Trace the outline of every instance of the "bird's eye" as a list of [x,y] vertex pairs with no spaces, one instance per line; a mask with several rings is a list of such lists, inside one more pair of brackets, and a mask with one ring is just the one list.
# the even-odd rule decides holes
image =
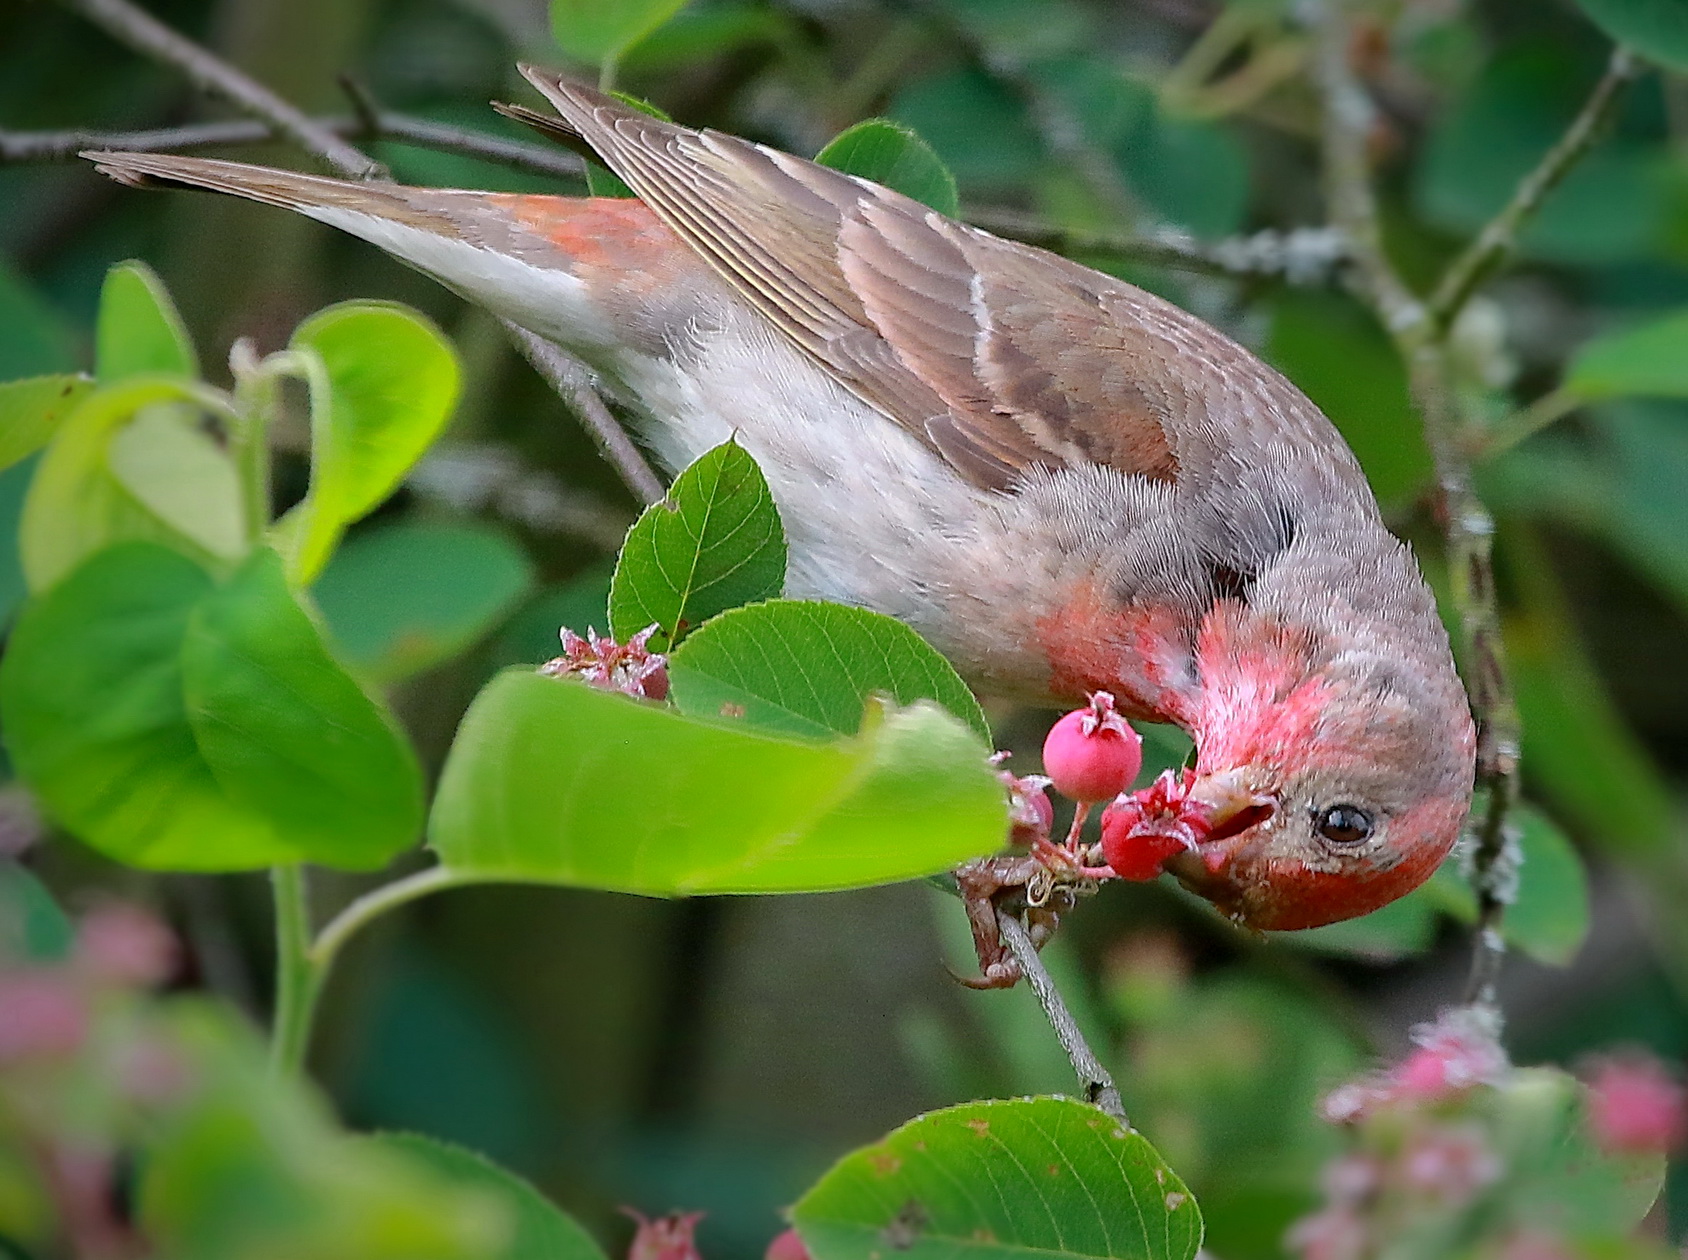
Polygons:
[[1324,838],[1338,845],[1352,845],[1360,843],[1370,836],[1374,827],[1373,816],[1365,810],[1350,804],[1340,804],[1325,809],[1319,815],[1316,823],[1317,829]]

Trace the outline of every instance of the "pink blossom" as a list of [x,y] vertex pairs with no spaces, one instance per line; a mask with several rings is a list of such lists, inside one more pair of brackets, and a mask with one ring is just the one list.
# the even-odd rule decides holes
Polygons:
[[665,700],[669,690],[666,655],[647,650],[648,640],[661,628],[655,623],[631,637],[624,646],[610,638],[598,636],[591,628],[584,639],[565,626],[559,633],[564,655],[541,665],[540,673],[550,676],[574,675],[595,686],[653,700]]
[[1369,1251],[1366,1224],[1362,1217],[1347,1206],[1334,1206],[1302,1218],[1293,1224],[1283,1239],[1285,1248],[1305,1260],[1359,1260]]
[[1409,1186],[1445,1206],[1459,1206],[1468,1202],[1480,1191],[1498,1180],[1503,1170],[1500,1160],[1489,1147],[1480,1130],[1470,1125],[1452,1126],[1439,1125],[1429,1127],[1414,1135],[1402,1155],[1402,1175]]
[[695,1241],[695,1228],[705,1213],[675,1213],[650,1219],[633,1209],[623,1207],[622,1211],[637,1222],[638,1228],[628,1250],[628,1260],[702,1260]]
[[73,1054],[82,1045],[87,1033],[88,1015],[82,995],[56,975],[43,971],[23,971],[0,975],[0,1065],[20,1060]]
[[1644,1054],[1634,1053],[1601,1060],[1596,1064],[1588,1084],[1587,1111],[1590,1132],[1601,1149],[1612,1154],[1661,1153],[1677,1148],[1688,1134],[1688,1094],[1659,1061]]
[[117,985],[150,986],[162,983],[175,972],[179,959],[178,943],[167,927],[151,914],[133,905],[111,902],[96,907],[83,916],[78,929],[75,955],[77,964],[90,978]]

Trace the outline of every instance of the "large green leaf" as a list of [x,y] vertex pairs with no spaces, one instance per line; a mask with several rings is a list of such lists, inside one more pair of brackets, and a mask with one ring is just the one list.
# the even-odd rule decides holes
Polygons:
[[329,306],[297,328],[290,344],[310,365],[312,464],[310,491],[279,531],[292,580],[307,584],[319,574],[345,527],[386,500],[443,429],[454,408],[460,389],[460,367],[451,345],[426,317],[398,304],[358,301]]
[[149,1027],[130,1030],[131,1044],[163,1045],[185,1079],[166,1112],[150,1118],[135,1194],[137,1217],[158,1254],[184,1260],[501,1260],[514,1225],[507,1200],[490,1187],[466,1183],[414,1151],[338,1131],[322,1099],[299,1078],[274,1075],[249,1027],[233,1013],[201,1003],[178,1002],[151,1018]]
[[49,962],[67,957],[74,941],[75,928],[37,876],[12,857],[3,855],[0,859],[0,966],[15,965],[20,962]]
[[525,1181],[468,1149],[413,1134],[378,1134],[363,1140],[373,1145],[400,1153],[416,1164],[424,1166],[454,1186],[476,1191],[500,1204],[511,1227],[508,1240],[502,1248],[485,1254],[480,1260],[604,1260],[604,1254],[591,1235]]
[[661,26],[683,7],[687,0],[550,0],[550,14],[553,37],[564,52],[579,60],[596,64],[615,61],[624,51]]
[[951,216],[957,213],[958,197],[955,179],[930,146],[907,126],[880,117],[859,122],[834,138],[814,157],[816,162],[881,184]]
[[200,600],[190,619],[181,651],[188,718],[201,756],[208,762],[222,791],[233,801],[269,821],[283,838],[312,861],[348,869],[373,869],[418,840],[424,816],[421,772],[409,745],[392,720],[330,656],[315,625],[290,592],[278,554],[260,547],[230,580]]
[[[240,552],[241,536],[228,534],[231,523],[226,507],[235,476],[225,453],[181,431],[187,416],[204,401],[203,387],[178,378],[135,377],[94,391],[63,422],[36,469],[25,503],[18,539],[23,567],[32,590],[43,591],[95,552],[115,542],[139,539],[164,543],[206,563]],[[138,417],[171,417],[150,422],[140,436],[114,449],[115,438]],[[191,445],[192,459],[170,459]],[[149,507],[150,503],[167,511],[176,523]]]
[[505,620],[531,588],[533,568],[519,547],[499,530],[470,524],[400,523],[355,536],[335,554],[312,591],[342,658],[367,678],[384,683],[408,677],[456,656]]
[[29,378],[0,383],[0,469],[7,468],[32,454],[46,444],[62,420],[77,407],[94,386],[87,376],[64,374]]
[[1583,11],[1615,41],[1629,45],[1648,58],[1681,72],[1688,72],[1688,7],[1679,0],[1576,0]]
[[173,549],[133,541],[102,551],[23,611],[0,665],[0,718],[12,763],[52,817],[92,846],[126,864],[159,869],[208,870],[240,869],[300,860],[303,855],[260,818],[229,801],[196,746],[182,696],[181,646],[193,608],[214,586],[208,573]]
[[198,377],[198,360],[185,326],[161,280],[146,264],[133,260],[115,265],[107,274],[102,289],[96,327],[96,376],[102,384],[132,376],[155,374]]
[[751,455],[731,439],[700,457],[676,478],[666,499],[647,508],[628,532],[612,583],[609,611],[611,632],[622,641],[654,624],[661,628],[660,646],[727,608],[779,595],[785,578],[786,544],[778,513],[765,479]]
[[146,868],[222,871],[310,860],[355,869],[378,865],[418,835],[421,814],[420,777],[411,755],[386,718],[329,659],[308,618],[288,594],[274,553],[260,552],[221,589],[202,568],[168,547],[133,541],[100,552],[22,612],[0,667],[0,714],[13,763],[51,815],[86,842],[119,861]]
[[871,715],[861,735],[824,744],[779,738],[720,722],[701,720],[569,680],[513,669],[498,676],[476,699],[461,725],[441,777],[428,836],[445,866],[466,877],[555,883],[651,894],[813,891],[886,882],[934,873],[997,848],[1004,837],[1005,803],[980,740],[952,717],[929,703]]
[[674,700],[682,711],[699,716],[741,716],[750,725],[819,739],[858,732],[868,698],[879,693],[905,705],[920,699],[934,699],[988,740],[990,731],[976,699],[947,661],[907,626],[887,616],[862,609],[823,602],[774,600],[722,613],[686,639],[669,661]]
[[1595,399],[1626,395],[1643,396],[1688,397],[1688,311],[1679,311],[1643,324],[1597,338],[1577,350],[1566,374],[1564,387],[1582,399]]
[[1060,1256],[1140,1260],[1192,1260],[1203,1236],[1200,1210],[1184,1185],[1144,1138],[1091,1106],[1057,1097],[963,1104],[917,1118],[875,1144],[850,1154],[829,1172],[792,1209],[793,1222],[816,1260],[860,1260],[894,1253],[912,1260],[974,1260]]

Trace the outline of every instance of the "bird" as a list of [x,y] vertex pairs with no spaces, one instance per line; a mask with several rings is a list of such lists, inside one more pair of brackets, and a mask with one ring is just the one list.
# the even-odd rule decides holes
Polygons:
[[671,470],[734,437],[761,465],[789,534],[788,594],[875,609],[911,625],[984,694],[1048,705],[1106,690],[1128,718],[1180,725],[1194,737],[1195,763],[1136,799],[1145,835],[1185,837],[1164,868],[1238,924],[1261,931],[1309,928],[1369,913],[1431,876],[1461,834],[1473,791],[1476,731],[1434,598],[1408,548],[1388,531],[1359,464],[1331,422],[1291,382],[1232,339],[1168,301],[1051,252],[994,236],[875,183],[729,134],[670,123],[543,68],[520,68],[558,115],[519,114],[594,154],[637,194],[631,199],[429,189],[327,178],[211,159],[102,150],[83,155],[123,183],[204,188],[291,210],[370,242],[463,296],[583,359],[631,414],[642,442]]

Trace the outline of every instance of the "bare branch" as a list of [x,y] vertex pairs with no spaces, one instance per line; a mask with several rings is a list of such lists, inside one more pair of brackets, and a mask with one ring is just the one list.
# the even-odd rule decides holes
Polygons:
[[383,177],[382,166],[261,84],[167,26],[127,0],[64,0],[65,4],[124,43],[147,56],[181,70],[198,88],[220,95],[248,113],[271,123],[276,130],[345,176],[363,179]]
[[1355,267],[1351,285],[1383,321],[1408,367],[1409,384],[1435,464],[1447,558],[1464,642],[1464,675],[1478,729],[1477,774],[1483,805],[1474,829],[1473,879],[1480,905],[1468,1001],[1491,1002],[1505,947],[1498,928],[1505,909],[1502,870],[1509,831],[1508,815],[1518,793],[1519,721],[1508,677],[1492,561],[1494,521],[1474,489],[1463,420],[1449,374],[1446,331],[1402,281],[1387,256],[1366,152],[1374,108],[1349,66],[1350,29],[1340,0],[1312,4],[1318,41],[1317,76],[1324,101],[1323,154],[1331,218],[1353,244]]
[[1349,255],[1343,234],[1330,227],[1305,228],[1287,232],[1265,231],[1203,243],[1180,229],[1164,226],[1142,233],[1119,233],[1062,227],[1015,210],[970,206],[962,211],[966,221],[1002,236],[1062,252],[1093,250],[1114,253],[1159,265],[1242,279],[1272,278],[1305,285],[1326,284]]
[[[314,124],[339,136],[360,139],[384,139],[479,158],[525,172],[545,176],[579,179],[585,169],[582,159],[567,150],[511,140],[378,108],[371,123],[357,117],[329,116],[312,118]],[[107,149],[134,152],[172,152],[216,146],[263,143],[282,135],[273,123],[260,119],[236,119],[177,127],[121,132],[95,131],[0,132],[0,164],[71,161],[84,149]]]
[[997,913],[999,930],[1023,976],[1034,992],[1071,1063],[1089,1102],[1128,1127],[1129,1122],[1117,1089],[1109,1073],[1094,1055],[1021,922],[1009,912],[999,909]]
[[1429,319],[1438,330],[1450,327],[1473,293],[1513,250],[1520,227],[1537,210],[1545,198],[1596,142],[1629,81],[1635,77],[1638,66],[1628,48],[1614,47],[1605,72],[1563,136],[1517,186],[1506,206],[1487,224],[1459,257],[1448,267],[1429,302]]
[[664,487],[639,450],[590,385],[587,368],[556,345],[508,321],[502,322],[531,365],[577,413],[605,457],[615,468],[629,489],[641,503],[648,504],[661,500],[665,493]]

